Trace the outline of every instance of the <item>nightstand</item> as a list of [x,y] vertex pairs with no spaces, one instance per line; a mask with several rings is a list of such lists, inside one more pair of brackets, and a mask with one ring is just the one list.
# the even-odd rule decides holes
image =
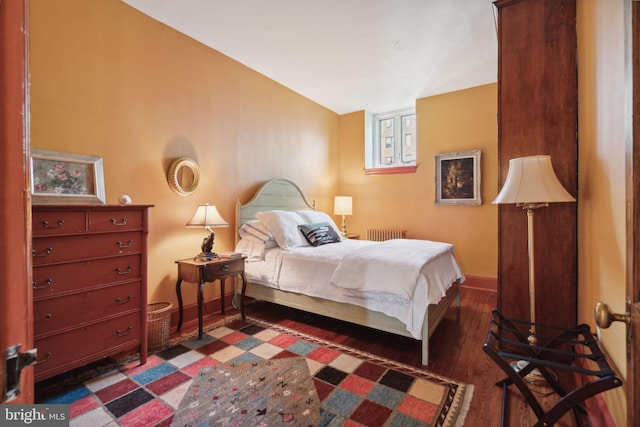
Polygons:
[[197,284],[198,324],[198,339],[202,339],[203,327],[203,289],[204,283],[220,280],[221,309],[221,313],[225,314],[225,304],[224,300],[225,290],[225,283],[227,278],[241,276],[244,289],[245,285],[244,266],[245,257],[232,259],[224,258],[216,258],[209,261],[204,261],[192,258],[183,259],[175,261],[178,266],[178,278],[176,284],[176,291],[179,307],[179,318],[177,328],[177,332],[181,329],[183,318],[183,305],[181,287],[183,280]]

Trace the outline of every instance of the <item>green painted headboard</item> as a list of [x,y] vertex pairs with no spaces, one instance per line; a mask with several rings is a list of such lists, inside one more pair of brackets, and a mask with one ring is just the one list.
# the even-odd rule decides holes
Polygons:
[[[284,178],[275,178],[268,181],[261,186],[247,203],[242,204],[238,199],[236,205],[236,226],[238,229],[246,222],[256,219],[256,213],[265,211],[276,210],[280,210],[293,211],[309,209],[315,210],[314,206],[309,204],[299,187],[293,182]],[[236,240],[238,239],[238,235],[236,231]]]

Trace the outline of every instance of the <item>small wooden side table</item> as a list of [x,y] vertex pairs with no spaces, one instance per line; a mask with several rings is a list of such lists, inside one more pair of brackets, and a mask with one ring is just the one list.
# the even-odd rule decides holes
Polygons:
[[198,339],[202,339],[203,329],[203,289],[204,283],[209,282],[220,281],[221,306],[221,313],[225,314],[225,304],[224,300],[225,290],[225,283],[227,278],[241,276],[243,288],[245,287],[244,263],[245,259],[242,257],[233,259],[223,258],[217,258],[207,261],[192,258],[177,260],[175,261],[178,266],[178,278],[176,284],[176,291],[179,307],[179,315],[177,331],[181,329],[183,321],[183,302],[182,298],[181,285],[183,281],[193,282],[197,284],[198,323]]

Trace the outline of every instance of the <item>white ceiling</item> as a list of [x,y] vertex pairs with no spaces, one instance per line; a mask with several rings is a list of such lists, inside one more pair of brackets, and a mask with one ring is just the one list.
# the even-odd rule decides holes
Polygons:
[[416,99],[476,86],[497,81],[497,41],[493,0],[153,0],[121,0],[140,11],[257,71],[302,95],[340,114],[363,110],[376,113],[412,107]]

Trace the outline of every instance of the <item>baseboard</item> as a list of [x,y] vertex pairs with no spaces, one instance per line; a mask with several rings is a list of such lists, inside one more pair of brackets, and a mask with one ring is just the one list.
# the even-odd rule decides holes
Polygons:
[[462,283],[462,287],[489,291],[493,292],[497,292],[497,278],[482,277],[480,276],[465,275],[466,280]]
[[[198,310],[197,303],[195,303],[183,306],[183,319],[182,330],[195,327],[197,328],[198,322]],[[220,297],[219,296],[203,302],[203,321],[206,322],[209,318],[219,317],[221,313]],[[179,316],[179,309],[176,303],[171,311],[170,327],[172,332],[175,332],[177,327]],[[227,294],[225,297],[225,311],[228,312],[233,309],[232,302],[233,294]]]

